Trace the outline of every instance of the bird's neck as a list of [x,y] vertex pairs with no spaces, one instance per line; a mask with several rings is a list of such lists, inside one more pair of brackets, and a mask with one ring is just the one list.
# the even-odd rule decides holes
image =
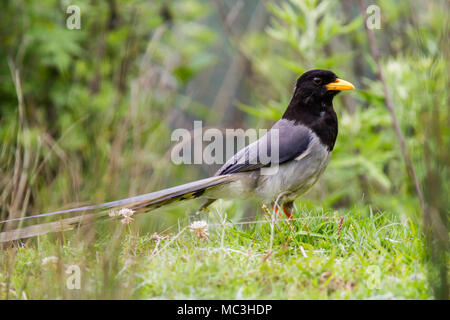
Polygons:
[[311,129],[319,138],[322,144],[326,145],[329,151],[332,151],[334,147],[338,132],[338,123],[337,116],[333,108],[332,99],[333,97],[328,98],[317,101],[311,98],[302,99],[294,96],[284,114],[282,118],[286,119],[305,126]]

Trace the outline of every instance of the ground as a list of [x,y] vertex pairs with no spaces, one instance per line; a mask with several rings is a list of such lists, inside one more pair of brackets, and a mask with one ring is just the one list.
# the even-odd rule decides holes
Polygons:
[[[190,219],[206,219],[208,223],[208,238],[199,238],[183,222],[157,234],[143,234],[137,226],[138,219],[126,226],[117,221],[100,226],[91,232],[71,232],[55,237],[44,236],[27,242],[23,245],[17,244],[2,251],[0,277],[2,298],[19,299],[102,298],[175,299],[431,299],[426,279],[425,267],[422,261],[423,249],[417,225],[406,216],[373,212],[370,207],[357,207],[350,211],[331,211],[297,209],[294,220],[289,223],[278,218],[272,233],[269,215],[261,215],[250,223],[234,223],[224,218],[226,213],[213,209],[207,218],[201,216]],[[73,266],[79,270],[80,279],[77,287]]]

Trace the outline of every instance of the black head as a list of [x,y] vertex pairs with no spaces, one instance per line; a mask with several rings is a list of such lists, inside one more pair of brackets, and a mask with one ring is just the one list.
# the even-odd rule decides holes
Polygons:
[[333,97],[343,90],[351,90],[355,87],[350,83],[338,78],[332,71],[324,70],[311,70],[306,72],[297,80],[294,93],[294,98],[299,102],[304,104],[313,106],[314,105],[318,106],[322,104],[322,102],[331,103]]
[[337,77],[333,72],[326,70],[311,70],[302,74],[297,81],[292,99],[286,111],[283,116],[283,119],[287,119],[306,126],[313,130],[319,137],[323,144],[327,145],[329,150],[332,150],[337,136],[337,116],[333,109],[332,100],[340,91],[354,89],[354,86],[350,83]]

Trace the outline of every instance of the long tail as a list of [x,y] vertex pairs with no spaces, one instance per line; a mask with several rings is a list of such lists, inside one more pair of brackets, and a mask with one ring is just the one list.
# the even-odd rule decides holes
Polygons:
[[109,216],[109,212],[115,209],[128,208],[134,210],[136,213],[147,212],[165,205],[178,201],[197,198],[203,195],[205,191],[213,187],[231,182],[236,178],[231,175],[225,175],[221,176],[215,176],[174,187],[142,195],[124,199],[100,204],[47,213],[2,221],[0,223],[0,228],[3,224],[7,227],[11,223],[52,216],[60,217],[70,214],[81,213],[80,215],[73,217],[61,219],[53,222],[38,224],[12,230],[5,231],[0,233],[0,242],[7,242],[24,238],[27,238],[51,232],[59,232],[73,229],[77,227],[92,223],[97,218]]

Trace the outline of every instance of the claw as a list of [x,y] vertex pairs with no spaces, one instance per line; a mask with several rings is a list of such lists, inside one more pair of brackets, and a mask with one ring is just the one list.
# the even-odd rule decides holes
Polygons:
[[283,212],[286,216],[288,219],[293,220],[294,218],[292,214],[292,208],[289,206],[284,205],[282,206]]
[[[292,230],[293,230],[293,226],[291,225],[290,220],[293,220],[294,218],[292,214],[292,206],[282,205],[282,211],[284,214],[284,215],[289,219],[285,221],[289,224],[289,228]],[[281,212],[278,208],[277,206],[273,205],[272,209],[273,209],[276,214],[278,214],[278,215],[281,219],[283,216]]]

